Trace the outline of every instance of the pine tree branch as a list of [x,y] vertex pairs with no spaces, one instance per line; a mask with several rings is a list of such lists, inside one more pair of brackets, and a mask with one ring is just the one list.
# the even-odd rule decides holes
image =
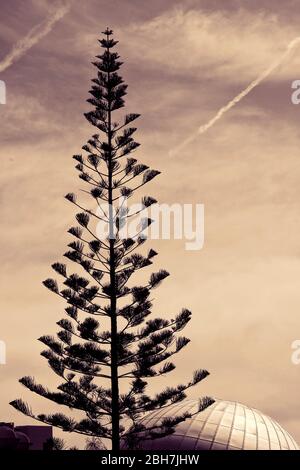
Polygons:
[[[105,202],[109,202],[108,201],[107,197],[100,196],[96,198],[99,199],[100,199]],[[80,191],[89,195],[91,195],[91,192],[83,189],[80,189]],[[98,189],[98,186],[97,187]]]
[[75,202],[73,202],[71,201],[73,205],[74,205],[84,211],[88,214],[92,216],[101,221],[106,222],[106,220],[96,215],[93,211],[86,209],[82,206]]
[[[148,384],[143,378],[158,377],[174,370],[175,365],[166,359],[180,351],[189,341],[185,338],[177,338],[175,347],[175,333],[184,328],[190,319],[191,313],[185,309],[171,321],[159,319],[149,320],[141,330],[137,329],[151,313],[152,301],[150,294],[169,274],[163,270],[151,274],[150,280],[142,286],[131,286],[130,279],[138,270],[150,265],[156,252],[151,249],[145,257],[137,252],[137,247],[146,242],[145,231],[153,221],[145,217],[141,222],[134,237],[122,239],[122,229],[127,221],[133,219],[157,201],[150,197],[144,197],[138,210],[129,211],[126,204],[136,191],[160,174],[130,156],[140,145],[133,138],[136,128],[128,127],[140,114],[126,114],[122,124],[113,121],[114,112],[124,107],[127,86],[118,73],[121,64],[118,54],[110,50],[117,42],[112,37],[112,31],[107,28],[100,42],[104,52],[96,57],[97,78],[93,79],[88,101],[93,107],[92,111],[85,113],[86,120],[104,134],[94,134],[82,148],[88,154],[72,156],[78,163],[75,167],[79,172],[79,178],[89,184],[89,190],[80,190],[94,199],[99,209],[85,209],[71,192],[65,197],[83,212],[75,215],[80,227],[72,227],[68,230],[78,241],[69,244],[70,250],[64,256],[82,267],[89,277],[82,277],[75,273],[69,275],[65,265],[56,262],[52,267],[59,274],[63,276],[66,288],[60,291],[56,280],[48,279],[44,282],[47,288],[67,301],[66,313],[73,321],[64,318],[58,322],[59,330],[56,337],[46,335],[40,339],[49,348],[41,353],[54,373],[63,378],[64,383],[58,386],[59,392],[54,393],[28,380],[27,384],[29,389],[59,404],[83,411],[86,417],[77,423],[61,414],[34,416],[26,404],[17,400],[13,406],[29,416],[67,431],[90,436],[98,436],[111,439],[113,451],[118,451],[121,435],[138,442],[140,432],[143,427],[139,420],[140,415],[146,411],[164,408],[183,399],[185,390],[195,385],[208,375],[207,371],[198,370],[188,384],[166,389],[152,398],[144,394]],[[163,419],[162,424],[145,429],[146,437],[152,439],[172,433],[175,425],[188,416]],[[109,235],[105,241],[100,240],[89,226],[90,217],[109,225]],[[119,381],[123,379],[133,379],[129,393],[120,394]],[[110,331],[101,331],[97,316],[106,317],[110,323]],[[120,422],[123,417],[129,417],[133,423],[131,431],[126,433]],[[111,389],[103,389],[92,382],[99,378],[109,380]],[[130,295],[132,299],[128,305],[123,306],[123,299]],[[102,202],[109,203],[108,213],[104,209]],[[87,314],[83,321],[78,320],[82,313]],[[203,400],[203,409],[211,402]],[[139,175],[143,179],[134,182]]]

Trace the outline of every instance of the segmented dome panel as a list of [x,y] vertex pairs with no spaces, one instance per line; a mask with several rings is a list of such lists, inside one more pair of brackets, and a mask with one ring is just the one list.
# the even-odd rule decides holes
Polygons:
[[[276,421],[256,410],[235,402],[218,400],[206,410],[197,413],[191,418],[177,425],[174,434],[156,440],[145,440],[141,445],[142,449],[151,450],[299,450],[297,443]],[[184,412],[195,413],[198,406],[198,400],[184,400],[184,401],[148,414],[141,419],[142,424],[151,427],[158,424],[164,417],[173,417]]]

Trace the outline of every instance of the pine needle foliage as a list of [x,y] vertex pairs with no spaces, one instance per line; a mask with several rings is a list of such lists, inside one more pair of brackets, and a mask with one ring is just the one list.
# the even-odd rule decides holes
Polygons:
[[[44,286],[66,301],[65,317],[57,323],[59,330],[56,336],[44,335],[38,339],[47,347],[41,353],[61,382],[54,393],[36,382],[33,377],[27,376],[20,379],[21,384],[31,391],[55,403],[83,413],[82,419],[76,419],[59,412],[52,414],[34,414],[30,407],[20,399],[10,402],[17,410],[46,424],[55,426],[67,432],[79,433],[94,439],[110,439],[114,451],[119,450],[121,441],[126,441],[128,446],[133,448],[138,446],[139,435],[146,439],[155,439],[173,432],[175,425],[191,416],[186,414],[164,420],[159,427],[145,429],[139,422],[139,418],[143,413],[167,407],[185,398],[187,389],[196,385],[209,374],[206,370],[196,370],[190,382],[173,387],[169,387],[151,397],[147,392],[148,381],[172,372],[176,365],[170,360],[189,343],[189,339],[178,334],[192,318],[189,309],[182,309],[173,319],[151,318],[153,292],[170,274],[162,269],[150,274],[147,284],[136,286],[133,282],[138,271],[152,265],[156,252],[151,248],[146,255],[136,252],[145,241],[143,234],[152,221],[146,217],[143,222],[139,233],[132,237],[120,238],[120,231],[127,219],[135,215],[123,209],[129,198],[142,187],[154,179],[160,172],[141,163],[130,155],[140,146],[134,139],[136,128],[132,125],[140,115],[134,113],[126,114],[119,123],[115,121],[115,114],[123,108],[127,87],[119,73],[122,64],[117,53],[112,51],[117,43],[110,29],[106,29],[100,42],[102,52],[93,63],[97,71],[96,78],[92,80],[89,102],[94,108],[85,114],[86,120],[98,130],[83,147],[85,155],[73,155],[80,178],[85,184],[93,206],[103,207],[106,203],[108,210],[97,211],[84,208],[73,193],[68,193],[65,198],[79,210],[75,217],[78,224],[67,230],[73,238],[64,256],[77,268],[73,273],[61,262],[54,263],[51,268],[61,277],[61,284],[51,278],[44,280]],[[99,237],[95,228],[97,222],[107,224],[108,234],[106,238]],[[157,202],[152,196],[143,196],[141,206],[145,209]],[[206,397],[199,401],[199,410],[206,408],[214,401]],[[127,391],[120,393],[120,382],[126,383]],[[102,329],[104,324],[108,325],[106,330]]]

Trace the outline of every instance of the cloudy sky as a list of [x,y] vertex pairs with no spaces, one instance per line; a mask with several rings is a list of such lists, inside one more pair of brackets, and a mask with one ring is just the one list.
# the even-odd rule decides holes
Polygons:
[[[212,128],[174,156],[170,153],[283,54],[289,42],[299,35],[300,8],[297,0],[201,0],[163,1],[119,0],[112,2],[89,0],[82,2],[74,0],[68,13],[54,25],[51,31],[0,74],[7,87],[7,105],[0,105],[1,205],[1,312],[0,339],[7,343],[7,365],[0,367],[1,394],[0,421],[33,423],[9,407],[8,402],[21,396],[31,403],[35,411],[54,410],[52,405],[33,396],[17,383],[21,375],[34,375],[40,383],[55,385],[56,379],[40,356],[41,344],[35,340],[43,334],[54,333],[65,306],[40,284],[51,273],[50,264],[61,259],[69,239],[65,231],[73,222],[73,209],[63,200],[63,194],[81,188],[71,158],[94,132],[82,115],[90,108],[86,101],[91,79],[95,74],[91,61],[99,51],[97,40],[107,25],[113,28],[120,43],[117,49],[125,62],[121,72],[129,87],[126,112],[140,112],[142,116],[138,124],[139,156],[142,161],[161,170],[163,174],[146,189],[162,203],[205,203],[205,244],[201,251],[186,251],[184,241],[155,241],[151,245],[160,251],[155,266],[169,269],[171,276],[156,293],[156,312],[170,317],[184,306],[193,310],[194,318],[185,332],[193,340],[177,359],[178,367],[171,380],[189,380],[189,364],[208,369],[212,375],[189,395],[195,397],[205,394],[238,401],[261,410],[275,419],[300,442],[300,408],[299,403],[300,367],[291,363],[291,342],[300,337],[300,194],[299,126],[300,107],[291,104],[291,82],[300,78],[300,47],[294,49],[287,60]],[[0,63],[29,31],[67,3],[36,0],[13,0],[1,5]],[[159,384],[161,388],[171,381],[169,376]]]

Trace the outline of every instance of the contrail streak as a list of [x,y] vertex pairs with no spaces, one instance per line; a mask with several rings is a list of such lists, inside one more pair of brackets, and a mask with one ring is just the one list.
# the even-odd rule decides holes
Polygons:
[[177,147],[170,151],[170,155],[173,156],[177,154],[181,150],[196,139],[198,136],[203,134],[215,124],[226,113],[237,104],[246,96],[265,79],[288,58],[291,52],[300,42],[300,37],[295,37],[288,45],[285,52],[263,72],[253,81],[240,93],[235,97],[227,104],[220,109],[213,118],[209,120],[206,124],[200,126],[195,133],[194,133],[184,141]]
[[70,3],[64,3],[58,7],[56,11],[51,13],[44,21],[32,28],[28,34],[14,45],[12,49],[0,63],[0,72],[3,72],[11,66],[15,62],[19,59],[32,47],[51,31],[56,22],[63,18],[70,8]]

